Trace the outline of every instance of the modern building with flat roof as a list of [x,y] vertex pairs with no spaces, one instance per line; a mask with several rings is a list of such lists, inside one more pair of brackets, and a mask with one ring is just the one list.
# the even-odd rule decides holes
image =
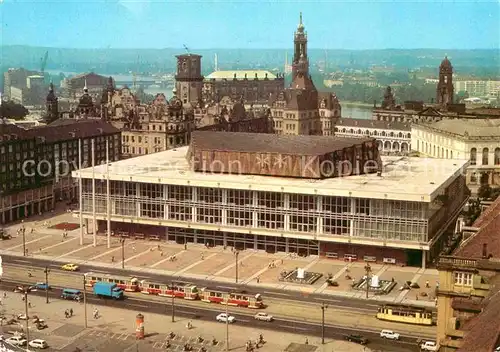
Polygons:
[[[322,255],[348,261],[362,260],[422,266],[435,258],[446,244],[448,232],[453,230],[458,216],[469,195],[462,172],[468,161],[402,157],[379,157],[375,139],[343,138],[327,136],[291,136],[261,135],[276,141],[258,142],[258,134],[219,132],[195,132],[189,146],[72,172],[74,176],[82,178],[82,213],[84,220],[94,219],[99,231],[138,233],[180,243],[193,242],[225,246],[297,253],[301,255]],[[358,164],[346,173],[343,165],[352,160],[380,166],[362,171]],[[342,172],[314,177],[315,170],[331,170],[323,166],[327,159]],[[229,173],[221,166],[241,162],[243,167]],[[303,147],[307,138],[310,146],[319,145],[318,151]],[[223,146],[229,141],[234,144],[229,149]],[[270,145],[267,151],[260,148],[265,144]],[[215,154],[223,160],[214,161]],[[208,160],[212,166],[202,166]]]

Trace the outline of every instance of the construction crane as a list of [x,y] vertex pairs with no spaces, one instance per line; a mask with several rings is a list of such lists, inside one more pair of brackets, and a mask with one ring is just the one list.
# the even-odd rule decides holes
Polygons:
[[183,46],[186,51],[189,56],[190,54],[190,52],[188,48],[184,43]]
[[40,68],[41,74],[43,75],[45,70],[48,58],[48,51],[46,51],[43,58],[40,59],[41,63]]

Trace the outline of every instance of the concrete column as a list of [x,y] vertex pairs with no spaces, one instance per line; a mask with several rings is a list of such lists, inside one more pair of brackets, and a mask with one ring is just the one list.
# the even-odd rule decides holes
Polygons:
[[166,221],[169,217],[169,213],[170,207],[167,203],[168,197],[168,185],[163,185],[163,194],[164,212],[164,218]]
[[426,267],[427,256],[428,252],[424,250],[422,250],[422,269],[425,269]]
[[227,247],[227,232],[223,232],[223,246],[226,247]]
[[[318,214],[317,221],[317,225],[316,234],[323,234],[323,216],[319,215]],[[317,196],[317,210],[318,212],[322,212],[323,203],[323,199],[322,196]]]
[[[257,209],[258,207],[258,192],[256,191],[251,191],[252,197],[252,205],[254,209]],[[253,211],[252,214],[252,226],[253,228],[257,228],[258,226],[258,213],[255,211]]]
[[285,252],[288,253],[289,253],[289,239],[288,237],[284,239],[286,240],[285,243]]
[[[191,221],[194,223],[198,222],[197,221],[197,210],[196,206],[193,206],[191,209]],[[197,187],[193,187],[192,185],[192,202],[195,204],[197,204]]]
[[[257,250],[258,248],[258,244],[257,239],[258,235],[254,235],[254,250]],[[265,236],[266,240],[267,242],[267,239]]]
[[289,231],[290,229],[290,216],[289,212],[290,206],[290,197],[288,193],[284,193],[283,195],[284,199],[284,208],[285,212],[284,219],[284,229],[285,231]]
[[227,189],[222,189],[222,208],[221,213],[222,217],[222,225],[227,225]]
[[136,216],[139,218],[141,218],[141,210],[139,196],[140,198],[140,184],[138,183],[136,183],[136,187],[135,198],[137,203],[136,204]]

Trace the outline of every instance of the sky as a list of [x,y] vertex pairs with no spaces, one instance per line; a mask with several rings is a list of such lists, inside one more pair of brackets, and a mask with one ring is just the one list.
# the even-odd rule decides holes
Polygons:
[[309,47],[323,49],[357,49],[420,48],[459,49],[500,48],[500,0],[465,1],[399,0],[328,0],[303,1],[291,0],[204,1],[196,0],[22,0],[0,0],[0,17],[1,23],[0,44],[72,48],[182,48],[184,44],[191,49],[226,48],[290,48],[299,18],[299,12],[303,12],[303,21],[309,36]]

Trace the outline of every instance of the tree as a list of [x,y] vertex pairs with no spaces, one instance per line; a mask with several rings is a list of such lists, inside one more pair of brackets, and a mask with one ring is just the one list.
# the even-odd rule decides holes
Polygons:
[[23,120],[29,113],[29,112],[23,105],[15,103],[16,102],[10,101],[6,101],[8,102],[3,102],[0,106],[0,118],[4,118],[18,120]]

